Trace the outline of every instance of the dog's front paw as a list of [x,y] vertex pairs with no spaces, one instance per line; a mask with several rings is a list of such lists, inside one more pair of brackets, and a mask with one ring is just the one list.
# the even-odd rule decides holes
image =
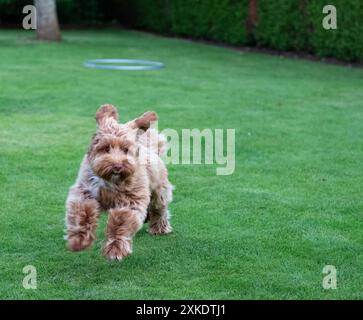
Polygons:
[[118,260],[118,261],[122,260],[122,258],[129,256],[132,252],[132,247],[131,240],[125,239],[121,239],[123,240],[116,240],[108,241],[104,247],[103,250],[103,255],[111,260]]
[[94,238],[91,233],[79,233],[75,234],[68,234],[68,248],[72,251],[80,251],[85,249],[92,245],[95,239]]

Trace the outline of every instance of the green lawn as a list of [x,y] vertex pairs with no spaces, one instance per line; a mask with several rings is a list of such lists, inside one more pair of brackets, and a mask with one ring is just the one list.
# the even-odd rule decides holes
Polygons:
[[[0,30],[0,298],[7,299],[251,299],[363,299],[363,70],[239,51],[135,32],[117,31],[67,31],[61,44],[35,42],[33,33]],[[100,253],[107,216],[102,215],[97,241],[91,249],[80,253],[68,252],[63,239],[65,201],[69,187],[75,180],[81,159],[95,130],[94,112],[102,103],[113,103],[119,107],[121,120],[127,120],[149,110],[158,111],[160,128],[225,128],[236,128],[236,170],[232,176],[216,176],[217,165],[169,165],[170,178],[176,189],[171,207],[174,233],[163,237],[150,237],[143,228],[135,237],[133,255],[120,263],[106,261]],[[85,59],[118,58],[159,60],[167,64],[164,70],[129,72],[88,69],[81,65]],[[337,290],[322,289],[323,267],[330,264],[338,268]],[[38,273],[38,290],[24,290],[22,268],[34,264]]]

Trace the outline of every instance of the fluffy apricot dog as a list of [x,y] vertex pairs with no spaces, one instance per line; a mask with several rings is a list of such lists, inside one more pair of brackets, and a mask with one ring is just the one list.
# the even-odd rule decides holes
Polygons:
[[150,123],[157,120],[155,112],[148,112],[138,118],[123,124],[118,123],[118,113],[115,107],[111,105],[102,105],[96,114],[97,132],[93,137],[88,151],[83,159],[76,182],[70,189],[66,205],[66,219],[68,248],[73,251],[79,251],[91,246],[95,239],[98,219],[101,211],[109,211],[106,233],[106,240],[103,247],[103,255],[112,260],[120,260],[132,253],[132,238],[141,227],[147,218],[149,225],[148,231],[151,235],[166,234],[172,231],[169,221],[168,205],[172,199],[172,186],[169,181],[166,166],[160,157],[165,145],[165,138],[154,129],[150,128]]

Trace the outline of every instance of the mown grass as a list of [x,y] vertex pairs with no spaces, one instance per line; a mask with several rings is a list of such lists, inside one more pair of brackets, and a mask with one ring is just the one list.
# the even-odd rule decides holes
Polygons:
[[[362,299],[363,267],[363,196],[363,70],[237,51],[179,40],[163,38],[141,33],[121,31],[63,31],[64,42],[57,44],[36,42],[33,33],[1,30],[0,39],[0,298],[7,299],[205,299]],[[69,186],[75,181],[80,161],[95,129],[94,112],[102,103],[113,103],[119,107],[121,119],[127,120],[149,110],[158,111],[160,128],[173,128],[179,131],[184,128],[236,128],[236,170],[231,176],[216,176],[216,165],[169,165],[170,178],[176,188],[172,206],[174,233],[164,237],[150,237],[143,229],[135,238],[133,255],[120,263],[109,263],[100,253],[107,216],[102,217],[96,244],[89,250],[79,253],[72,253],[66,250],[63,234],[64,204]],[[166,69],[155,71],[123,72],[87,69],[82,64],[84,60],[94,58],[118,58],[159,60],[166,64]],[[25,290],[22,286],[24,265],[35,265],[38,273],[38,290]],[[322,289],[323,267],[328,264],[336,266],[338,273],[337,290]]]

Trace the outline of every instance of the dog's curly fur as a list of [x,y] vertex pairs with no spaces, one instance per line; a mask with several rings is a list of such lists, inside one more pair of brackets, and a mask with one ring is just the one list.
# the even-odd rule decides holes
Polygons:
[[97,131],[93,138],[88,151],[83,159],[76,182],[70,189],[66,205],[66,218],[68,246],[71,251],[80,251],[92,245],[96,237],[97,222],[101,211],[108,211],[109,215],[106,233],[106,240],[103,249],[103,254],[110,259],[120,260],[132,253],[132,237],[140,229],[147,218],[149,225],[148,231],[151,235],[166,234],[172,231],[169,221],[168,205],[172,199],[172,186],[169,181],[166,166],[160,157],[164,149],[166,139],[154,129],[150,129],[150,123],[157,120],[155,112],[147,112],[140,117],[124,124],[118,123],[118,113],[115,107],[111,105],[102,105],[96,113]]

